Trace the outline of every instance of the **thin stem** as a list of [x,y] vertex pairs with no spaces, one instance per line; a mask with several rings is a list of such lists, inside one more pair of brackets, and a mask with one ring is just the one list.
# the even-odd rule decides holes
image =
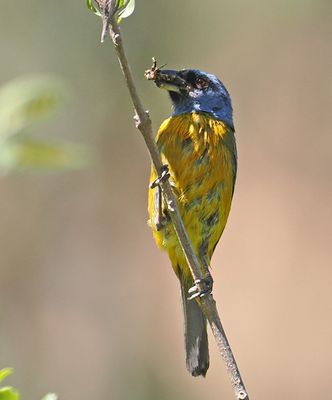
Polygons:
[[218,313],[215,300],[213,298],[212,294],[201,297],[199,301],[200,306],[209,323],[217,344],[220,353],[224,361],[228,373],[237,399],[240,400],[249,400],[249,396],[247,392],[238,367],[224,330]]
[[[136,113],[135,119],[137,127],[141,132],[146,144],[156,171],[159,177],[163,170],[163,164],[155,141],[153,135],[151,120],[142,103],[137,91],[129,63],[126,56],[120,31],[115,18],[112,18],[110,25],[110,34],[116,50],[118,58]],[[234,357],[220,320],[218,312],[212,294],[209,294],[200,298],[197,300],[210,325],[221,355],[226,365],[237,400],[250,400],[246,390]],[[200,264],[192,246],[182,220],[175,196],[168,180],[161,181],[161,187],[171,220],[186,258],[194,281],[197,281],[203,278]]]

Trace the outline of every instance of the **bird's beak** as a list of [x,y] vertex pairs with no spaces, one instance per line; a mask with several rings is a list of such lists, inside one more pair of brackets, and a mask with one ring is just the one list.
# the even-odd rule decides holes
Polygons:
[[180,93],[183,91],[187,90],[187,84],[185,80],[180,76],[179,71],[171,70],[157,70],[156,76],[155,78],[155,82],[157,86],[171,92],[175,92]]

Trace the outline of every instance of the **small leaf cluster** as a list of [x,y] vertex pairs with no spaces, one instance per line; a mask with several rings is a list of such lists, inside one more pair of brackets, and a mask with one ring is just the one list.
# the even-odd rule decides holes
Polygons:
[[[3,386],[5,387],[0,387],[0,400],[20,400],[20,396],[18,391],[14,388],[11,386]],[[0,383],[4,380],[10,375],[12,374],[13,370],[12,368],[5,368],[0,370]],[[53,394],[54,393],[50,393],[45,396],[44,396],[42,400],[56,400],[58,399],[57,395]]]
[[[135,8],[135,0],[115,0],[114,3],[114,10],[116,10],[115,15],[117,16],[118,22],[121,22],[122,18],[126,18],[132,14]],[[105,2],[106,3],[112,1],[110,0],[87,0],[87,6],[92,12],[98,16],[102,17],[104,15],[103,14],[101,9]]]
[[44,122],[53,115],[65,101],[67,93],[64,83],[58,79],[46,76],[37,76],[26,78],[21,78],[11,81],[0,89],[0,170],[5,171],[28,169],[53,169],[76,168],[81,166],[83,157],[82,150],[75,145],[64,142],[37,139],[31,136],[30,130]]

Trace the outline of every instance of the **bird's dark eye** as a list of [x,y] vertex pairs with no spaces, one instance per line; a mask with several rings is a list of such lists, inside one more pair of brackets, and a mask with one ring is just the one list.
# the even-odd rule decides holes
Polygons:
[[200,77],[198,77],[195,82],[196,87],[199,89],[203,89],[209,86],[209,82],[204,78]]

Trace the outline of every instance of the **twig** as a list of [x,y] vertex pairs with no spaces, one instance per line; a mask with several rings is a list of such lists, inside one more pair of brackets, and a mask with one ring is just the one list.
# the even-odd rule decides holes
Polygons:
[[[142,134],[149,151],[152,161],[158,176],[160,176],[163,170],[163,164],[155,141],[153,138],[151,119],[143,106],[137,91],[129,63],[126,56],[119,27],[115,17],[112,17],[110,24],[110,33],[118,58],[136,113],[135,118],[136,126]],[[213,296],[211,294],[201,297],[197,300],[210,325],[222,357],[226,365],[237,400],[250,400],[246,390],[234,357],[221,323]],[[199,262],[193,249],[181,217],[175,196],[168,180],[161,182],[162,191],[168,210],[170,217],[189,266],[194,281],[198,281],[203,278]]]

